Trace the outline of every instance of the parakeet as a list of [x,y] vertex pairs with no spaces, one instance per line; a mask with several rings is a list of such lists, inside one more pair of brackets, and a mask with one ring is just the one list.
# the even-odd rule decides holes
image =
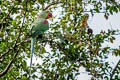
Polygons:
[[52,13],[48,11],[43,11],[37,18],[33,23],[32,26],[31,33],[31,37],[30,35],[31,39],[31,54],[30,67],[30,75],[31,73],[31,69],[32,61],[34,50],[34,46],[37,36],[42,34],[47,30],[49,29],[49,24],[47,20],[48,19],[52,17]]

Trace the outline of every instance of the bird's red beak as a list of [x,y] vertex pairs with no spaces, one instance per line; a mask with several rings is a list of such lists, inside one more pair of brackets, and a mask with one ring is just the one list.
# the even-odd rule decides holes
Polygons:
[[52,17],[52,13],[49,12],[47,17],[45,18],[48,19]]

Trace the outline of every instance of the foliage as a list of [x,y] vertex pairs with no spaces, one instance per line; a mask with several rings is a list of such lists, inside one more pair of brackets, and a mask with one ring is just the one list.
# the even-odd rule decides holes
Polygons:
[[[107,32],[103,31],[102,31],[98,34],[93,34],[94,29],[93,31],[87,23],[90,15],[94,16],[94,13],[103,13],[105,18],[109,20],[109,15],[113,15],[115,13],[119,13],[120,9],[119,3],[114,0],[1,0],[0,3],[0,58],[0,80],[29,80],[29,64],[27,60],[30,58],[30,40],[29,38],[31,26],[30,26],[39,13],[43,10],[49,9],[50,11],[55,12],[56,9],[58,9],[62,8],[61,15],[57,15],[59,18],[55,21],[56,16],[53,17],[51,25],[50,30],[41,37],[41,36],[38,37],[37,42],[35,46],[35,54],[36,58],[42,59],[42,64],[38,63],[33,65],[32,70],[32,79],[49,80],[75,80],[77,76],[82,74],[78,71],[80,67],[84,67],[86,71],[90,75],[92,76],[90,80],[95,80],[95,79],[99,80],[104,79],[109,80],[109,79],[113,80],[118,79],[118,75],[120,70],[120,60],[118,63],[115,68],[110,65],[108,61],[105,60],[108,58],[108,55],[112,54],[116,56],[120,56],[120,46],[117,50],[117,48],[112,48],[108,46],[102,47],[103,43],[108,42],[113,44],[115,39],[114,35],[119,35],[120,31],[118,30],[108,30]],[[45,48],[48,44],[50,47],[51,51],[49,51]],[[88,9],[89,6],[93,6],[89,8]],[[45,53],[43,54],[40,53]]]

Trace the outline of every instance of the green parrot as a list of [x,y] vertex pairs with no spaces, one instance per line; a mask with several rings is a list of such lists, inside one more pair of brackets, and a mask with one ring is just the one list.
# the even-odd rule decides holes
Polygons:
[[37,37],[42,34],[47,30],[49,29],[49,24],[47,20],[48,19],[52,17],[52,13],[51,13],[48,11],[43,11],[37,18],[37,19],[33,22],[31,32],[31,37],[30,35],[31,39],[31,54],[30,67],[30,75],[31,73],[31,69],[32,61],[34,50],[34,45]]

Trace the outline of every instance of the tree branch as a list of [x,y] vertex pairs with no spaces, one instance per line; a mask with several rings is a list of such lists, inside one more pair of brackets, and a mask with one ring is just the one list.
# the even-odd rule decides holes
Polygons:
[[[1,55],[0,56],[0,60],[4,55],[5,57],[5,54],[10,52],[11,51],[10,47],[8,50]],[[7,18],[8,18],[11,12],[13,11],[14,7],[14,5],[11,10],[10,10],[8,14],[3,20],[3,21]],[[2,21],[2,26],[0,30],[1,33],[3,29],[3,23]]]
[[[0,54],[0,59],[3,57],[12,50],[15,49],[13,48],[17,46],[18,39],[19,39],[21,34],[21,30],[24,25],[25,17],[27,9],[27,0],[26,2],[26,11],[25,11],[23,20],[22,25],[19,29],[20,29],[19,34],[13,47],[8,49],[8,50],[1,55]],[[6,18],[7,18],[12,10],[11,10],[7,16]],[[14,7],[13,8],[14,10]]]
[[0,59],[3,57],[12,50],[14,49],[15,46],[16,48],[19,37],[20,39],[21,32],[21,28],[22,28],[24,23],[25,17],[26,12],[25,11],[23,22],[21,27],[20,30],[19,34],[13,47],[13,48],[10,48],[5,52],[1,55],[0,54]]
[[110,77],[110,80],[114,80],[112,79],[114,75],[116,70],[117,70],[119,63],[120,65],[120,59],[117,64],[113,70]]
[[9,48],[7,51],[0,55],[0,59],[3,57],[13,49]]
[[51,6],[57,4],[62,3],[64,2],[52,2],[52,3],[48,5],[48,6],[43,9],[43,11],[46,10]]
[[[6,55],[8,53],[13,50],[14,46],[13,48],[10,48],[5,52],[1,55],[0,54],[0,59]],[[30,42],[30,40],[25,40],[20,43],[17,43],[14,45],[18,46],[28,42]]]
[[[7,18],[8,18],[11,13],[14,9],[14,5],[10,11],[9,11],[7,16],[4,18],[3,17],[3,21]],[[3,23],[5,22],[2,22],[2,26],[0,30],[1,33],[3,29]]]
[[5,71],[0,72],[0,77],[4,76],[8,71],[11,66],[13,62],[16,58],[17,54],[18,54],[19,50],[17,50],[16,55],[15,53],[12,59],[4,70]]
[[[0,77],[4,76],[8,71],[10,68],[13,62],[16,58],[17,54],[18,55],[19,49],[18,49],[16,53],[16,54],[14,54],[12,59],[7,66],[1,73],[0,71]],[[26,11],[25,11],[23,20],[22,25],[20,28],[19,34],[13,47],[12,50],[16,50],[16,47],[21,34],[21,30],[24,24],[26,12],[27,10],[27,0],[26,3]],[[8,54],[6,53],[11,51],[11,49],[8,49],[8,50],[5,54],[4,52],[4,56],[6,54]],[[3,58],[3,55],[2,56]]]

